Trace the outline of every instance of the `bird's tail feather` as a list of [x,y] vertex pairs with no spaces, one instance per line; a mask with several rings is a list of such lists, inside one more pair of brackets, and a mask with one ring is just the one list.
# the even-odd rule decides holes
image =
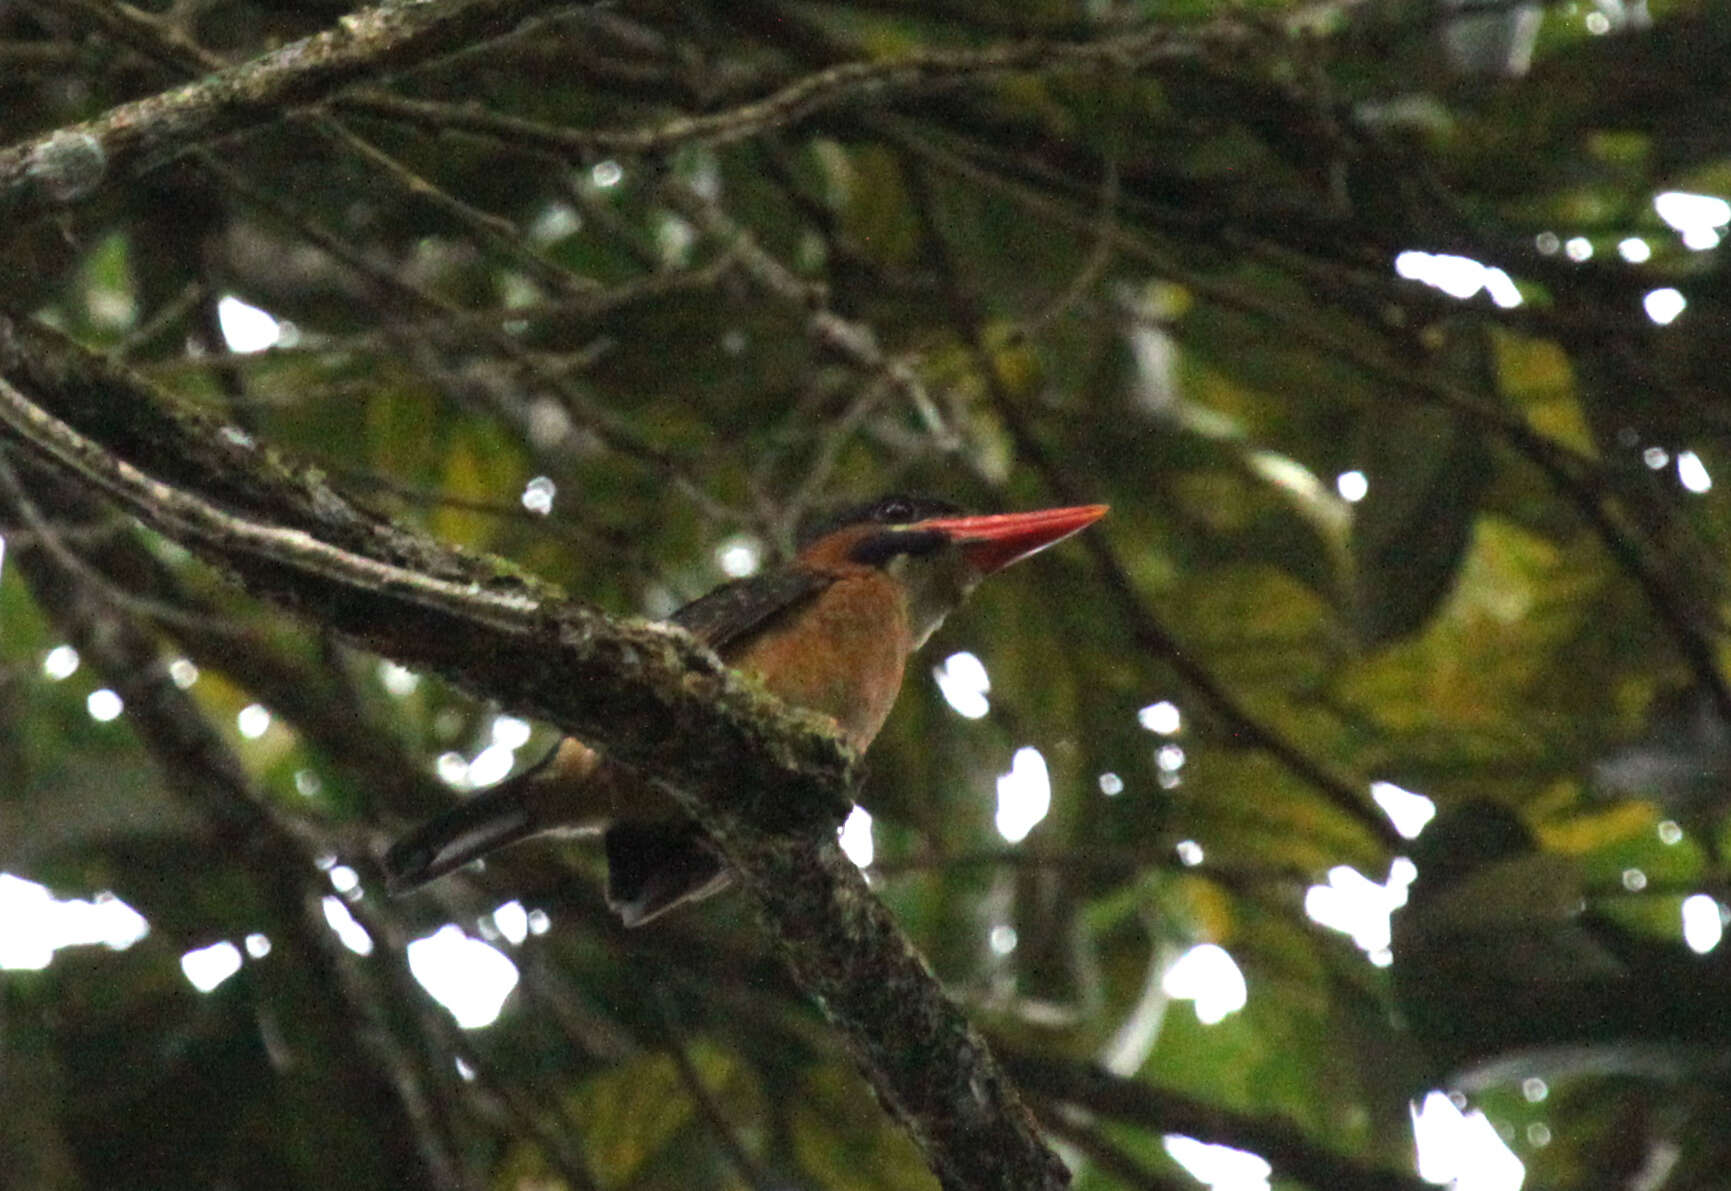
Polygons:
[[604,843],[608,866],[607,901],[628,927],[640,926],[685,902],[704,898],[724,888],[731,878],[722,863],[707,844],[699,827],[691,821],[635,822],[618,820],[605,832]]
[[391,847],[382,860],[390,892],[404,893],[464,865],[483,854],[524,839],[540,828],[518,787],[532,772],[475,795],[416,829]]

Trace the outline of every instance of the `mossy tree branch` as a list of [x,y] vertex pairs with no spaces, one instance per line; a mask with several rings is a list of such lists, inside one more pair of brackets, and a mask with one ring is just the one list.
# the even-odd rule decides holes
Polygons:
[[279,120],[287,110],[324,101],[347,87],[416,66],[510,31],[525,19],[549,12],[547,0],[398,0],[347,14],[332,28],[232,68],[169,91],[121,105],[87,122],[0,151],[0,210],[19,221],[66,203],[82,200],[125,182],[135,174],[213,140]]
[[299,611],[372,651],[435,672],[480,695],[591,741],[668,789],[706,829],[751,893],[799,986],[822,1005],[885,1104],[922,1147],[945,1187],[1025,1189],[1062,1186],[1066,1176],[979,1035],[946,995],[833,838],[853,775],[853,759],[820,722],[765,695],[679,629],[600,614],[495,560],[451,550],[375,516],[330,487],[317,472],[294,466],[237,429],[179,406],[132,375],[33,323],[0,316],[0,421],[6,434],[39,459],[102,491],[145,524],[179,541],[268,600]]

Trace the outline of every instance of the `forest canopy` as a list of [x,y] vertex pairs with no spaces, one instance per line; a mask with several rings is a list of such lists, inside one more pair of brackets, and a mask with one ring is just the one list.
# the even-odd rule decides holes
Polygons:
[[[548,3],[535,0],[18,0],[0,7],[0,1166],[26,1188],[740,1189],[1075,1188],[1720,1188],[1731,1159],[1731,990],[1722,823],[1731,779],[1726,367],[1731,25],[1719,6],[1685,1],[1265,0],[1258,3]],[[888,492],[922,493],[980,513],[1106,503],[1106,519],[984,584],[910,663],[896,707],[865,758],[662,621],[717,585],[784,565],[813,517]],[[737,881],[730,891],[630,931],[608,911],[594,842],[529,842],[400,897],[386,892],[380,857],[413,824],[538,761],[563,734],[586,740],[672,797]]]

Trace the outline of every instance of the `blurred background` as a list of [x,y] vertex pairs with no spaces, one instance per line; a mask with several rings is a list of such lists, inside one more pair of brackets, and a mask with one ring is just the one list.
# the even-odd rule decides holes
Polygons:
[[[1731,780],[1731,686],[1724,677],[1731,274],[1718,246],[1731,220],[1731,17],[1708,3],[1267,0],[1257,3],[744,2],[565,5],[468,48],[168,159],[91,201],[0,227],[0,304],[44,320],[440,540],[502,555],[610,612],[654,616],[780,558],[812,512],[899,489],[989,510],[1107,501],[1106,522],[986,586],[926,647],[870,760],[843,843],[1017,1079],[1083,1188],[1724,1188],[1731,1163],[1731,989],[1722,829]],[[383,895],[375,856],[405,825],[540,758],[553,735],[264,605],[74,485],[26,478],[0,440],[0,1184],[24,1188],[903,1189],[936,1183],[773,957],[737,891],[629,933],[604,910],[597,848],[532,844],[398,900]],[[341,0],[0,1],[0,142],[26,141],[337,25]]]

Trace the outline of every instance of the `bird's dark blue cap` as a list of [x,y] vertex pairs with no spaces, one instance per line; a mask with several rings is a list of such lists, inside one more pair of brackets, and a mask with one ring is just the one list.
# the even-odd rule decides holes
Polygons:
[[936,498],[903,494],[888,494],[871,501],[834,510],[814,518],[801,527],[797,537],[797,547],[803,549],[824,536],[844,528],[862,524],[905,525],[936,517],[958,516],[963,512],[957,505]]

